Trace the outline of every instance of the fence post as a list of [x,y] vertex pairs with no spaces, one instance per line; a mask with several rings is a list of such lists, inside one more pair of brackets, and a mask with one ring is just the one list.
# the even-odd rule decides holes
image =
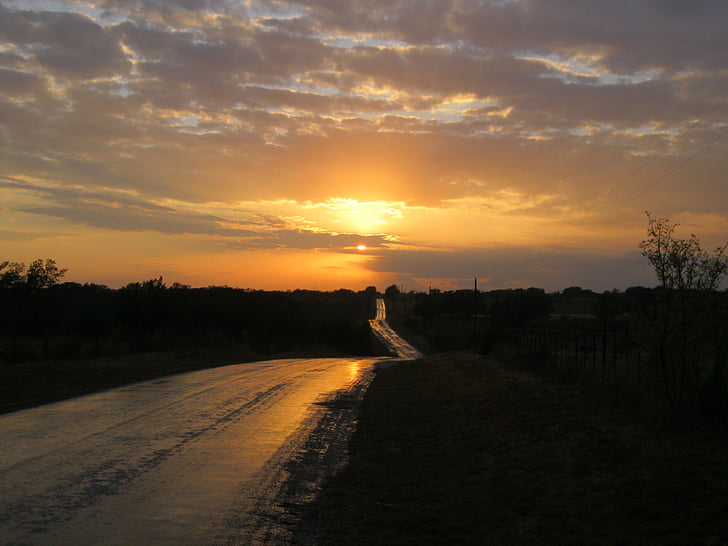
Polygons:
[[607,351],[606,331],[603,327],[602,334],[602,384],[604,384],[606,373]]

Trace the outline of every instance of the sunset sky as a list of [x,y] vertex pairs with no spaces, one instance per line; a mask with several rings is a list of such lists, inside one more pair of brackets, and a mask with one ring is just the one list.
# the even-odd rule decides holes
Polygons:
[[471,287],[475,276],[483,289],[536,286],[555,291],[573,285],[600,290],[657,283],[637,245],[645,236],[645,209],[681,224],[678,235],[696,234],[707,249],[728,241],[728,3],[724,0],[77,0],[15,1],[0,1],[0,259],[27,263],[37,258],[52,258],[69,270],[66,280],[118,286],[163,275],[166,282],[262,289],[360,289],[396,283],[410,289]]

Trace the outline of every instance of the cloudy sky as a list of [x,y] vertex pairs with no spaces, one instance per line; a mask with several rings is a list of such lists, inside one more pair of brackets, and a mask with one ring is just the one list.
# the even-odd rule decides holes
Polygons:
[[69,269],[68,280],[119,285],[163,275],[167,282],[269,289],[380,287],[396,282],[408,289],[470,287],[474,276],[484,288],[539,286],[551,290],[577,285],[598,290],[656,284],[637,247],[646,230],[645,209],[680,223],[679,234],[696,233],[707,248],[728,241],[728,3],[723,0],[170,0],[0,0],[0,260],[23,261],[50,257]]

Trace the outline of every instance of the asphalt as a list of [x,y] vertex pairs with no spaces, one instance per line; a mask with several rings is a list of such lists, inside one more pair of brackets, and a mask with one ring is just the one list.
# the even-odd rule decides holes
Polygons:
[[179,374],[60,402],[0,415],[0,544],[107,544],[287,544],[300,507],[314,499],[323,481],[343,467],[347,459],[346,444],[355,427],[358,408],[377,367],[420,357],[420,353],[395,334],[386,322],[385,304],[380,298],[371,329],[394,356],[390,358],[356,358],[290,359],[248,363]]
[[[0,544],[190,544],[254,543],[262,536],[276,537],[285,532],[287,516],[281,508],[314,495],[319,482],[345,462],[345,441],[354,426],[355,408],[371,380],[376,359],[331,359],[281,360],[237,365],[188,373],[0,416]],[[320,462],[297,466],[308,451],[322,453]]]

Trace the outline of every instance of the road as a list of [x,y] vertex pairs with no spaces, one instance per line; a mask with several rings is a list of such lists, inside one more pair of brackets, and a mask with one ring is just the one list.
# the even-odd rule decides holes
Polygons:
[[286,514],[280,505],[309,501],[321,480],[345,461],[345,441],[354,426],[355,408],[372,378],[376,358],[282,360],[236,365],[184,374],[0,416],[0,544],[214,544],[264,542],[285,542]]
[[[324,479],[338,470],[346,461],[346,442],[355,425],[357,407],[373,377],[376,364],[397,360],[393,358],[290,359],[240,364],[177,375],[0,416],[0,544],[79,545],[102,544],[219,544],[286,543],[290,526],[295,521],[295,507],[312,499]],[[371,322],[375,333],[402,358],[414,358],[416,351],[395,335],[386,323],[386,311],[380,299],[377,318]]]
[[378,339],[395,355],[399,358],[408,360],[423,357],[419,351],[396,334],[389,325],[386,319],[386,308],[383,298],[377,298],[376,303],[376,315],[375,319],[369,321],[373,332]]

